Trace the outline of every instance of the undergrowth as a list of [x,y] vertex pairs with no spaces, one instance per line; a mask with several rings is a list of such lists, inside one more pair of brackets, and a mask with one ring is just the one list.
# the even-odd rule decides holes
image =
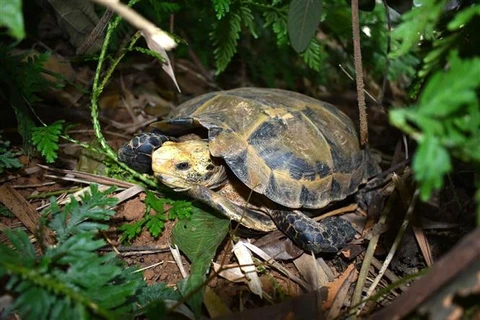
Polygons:
[[[116,229],[121,232],[120,241],[124,243],[129,242],[139,235],[145,227],[154,238],[156,238],[161,234],[164,229],[164,223],[169,220],[182,219],[189,219],[191,216],[193,208],[191,202],[183,200],[174,200],[166,198],[158,198],[153,192],[146,190],[145,206],[146,207],[144,216],[139,220],[130,224],[124,224]],[[155,214],[150,213],[153,210]]]
[[[108,228],[107,222],[116,213],[111,208],[117,204],[117,199],[112,197],[113,187],[101,193],[96,186],[92,185],[89,193],[82,196],[80,202],[72,198],[62,209],[54,198],[50,198],[50,206],[42,212],[40,231],[36,236],[41,249],[35,248],[26,232],[20,229],[1,231],[8,237],[9,245],[0,242],[0,276],[7,280],[5,290],[16,297],[12,304],[3,312],[2,317],[16,312],[23,319],[114,319],[130,317],[144,307],[142,313],[147,312],[149,302],[157,306],[161,301],[146,300],[146,296],[178,298],[178,294],[163,286],[147,288],[141,274],[133,268],[126,267],[113,253],[99,254],[98,250],[108,243],[97,236]],[[41,235],[53,230],[55,244],[47,244]]]
[[1,174],[7,169],[18,169],[22,167],[22,165],[18,158],[17,159],[18,154],[12,151],[10,147],[10,141],[6,140],[3,139],[1,135],[0,136],[0,174]]
[[395,58],[411,51],[419,51],[417,44],[421,40],[422,48],[419,53],[422,58],[422,64],[411,90],[412,102],[408,107],[390,111],[390,122],[405,132],[419,144],[413,159],[414,178],[419,182],[421,199],[426,200],[430,198],[433,192],[443,187],[445,176],[454,173],[454,161],[465,162],[476,180],[477,220],[480,225],[480,147],[480,105],[479,101],[480,79],[480,38],[477,31],[480,26],[480,4],[474,2],[466,1],[453,10],[445,10],[446,1],[427,0],[422,2],[421,6],[413,9],[402,17],[403,21],[393,32],[393,36],[398,42],[398,46],[394,47],[391,56]]

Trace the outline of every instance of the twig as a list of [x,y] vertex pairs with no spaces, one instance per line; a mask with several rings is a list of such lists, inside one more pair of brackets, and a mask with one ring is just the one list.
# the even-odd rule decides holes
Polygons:
[[360,28],[359,23],[358,4],[358,0],[351,0],[352,20],[353,45],[354,49],[354,60],[356,77],[356,81],[358,101],[360,121],[360,135],[361,145],[365,147],[368,143],[368,127],[366,107],[364,91],[363,73],[360,40]]
[[176,45],[175,41],[169,35],[149,21],[128,6],[123,4],[117,0],[92,0],[114,11],[143,33],[148,35],[153,38],[162,37],[162,47],[167,50],[173,49]]
[[404,234],[409,224],[415,207],[416,201],[418,197],[419,190],[417,189],[414,194],[406,215],[389,252],[377,276],[373,282],[371,286],[367,291],[367,298],[371,296],[376,287],[382,278],[392,259],[397,249],[400,244]]
[[356,204],[350,204],[350,205],[334,210],[320,216],[312,218],[317,222],[322,220],[328,217],[339,215],[349,212],[355,212],[358,207],[358,205]]
[[[355,81],[355,80],[341,64],[338,64],[339,68],[343,71],[350,80]],[[376,98],[370,93],[365,89],[363,89],[363,92],[374,102],[378,104],[378,102]]]
[[[366,280],[373,256],[381,234],[377,234],[372,237],[369,242],[361,268],[359,273],[358,280],[356,284],[352,301],[351,305],[357,305],[361,302],[362,293]],[[384,225],[393,206],[397,199],[396,193],[393,193],[390,197],[382,212],[382,214],[379,220],[378,225]],[[360,312],[360,309],[357,311]]]
[[95,27],[90,33],[86,40],[82,43],[80,47],[77,48],[76,53],[77,55],[81,55],[85,53],[96,41],[101,34],[102,34],[111,18],[113,14],[113,10],[107,9],[104,13],[102,17]]
[[419,305],[443,287],[447,283],[456,277],[460,276],[461,272],[480,259],[480,228],[478,227],[464,238],[435,264],[428,272],[427,275],[417,281],[400,297],[387,307],[368,317],[373,320],[388,319],[403,319],[411,312],[419,309]]

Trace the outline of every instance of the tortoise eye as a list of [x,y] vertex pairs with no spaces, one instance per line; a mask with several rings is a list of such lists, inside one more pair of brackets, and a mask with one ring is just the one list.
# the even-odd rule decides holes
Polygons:
[[176,164],[176,168],[179,170],[187,170],[190,166],[188,162],[181,162]]
[[210,171],[214,169],[214,166],[211,164],[209,164],[206,168],[206,170]]

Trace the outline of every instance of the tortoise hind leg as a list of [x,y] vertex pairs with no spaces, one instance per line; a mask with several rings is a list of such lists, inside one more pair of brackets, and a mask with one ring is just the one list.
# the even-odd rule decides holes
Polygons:
[[298,245],[298,246],[307,251],[316,253],[325,252],[336,252],[352,240],[356,232],[352,225],[347,221],[338,217],[328,217],[318,222],[315,221],[298,210],[288,211],[272,210],[270,214],[277,227]]

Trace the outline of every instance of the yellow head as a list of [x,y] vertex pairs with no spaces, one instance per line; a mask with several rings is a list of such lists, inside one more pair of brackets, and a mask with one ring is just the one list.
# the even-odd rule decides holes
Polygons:
[[219,186],[225,182],[226,174],[224,166],[215,162],[215,159],[211,158],[208,146],[208,142],[201,140],[187,140],[189,141],[177,142],[167,141],[158,149],[152,154],[152,167],[155,177],[167,186],[177,191],[182,191],[187,190],[195,185],[201,185],[210,188],[214,188]]

